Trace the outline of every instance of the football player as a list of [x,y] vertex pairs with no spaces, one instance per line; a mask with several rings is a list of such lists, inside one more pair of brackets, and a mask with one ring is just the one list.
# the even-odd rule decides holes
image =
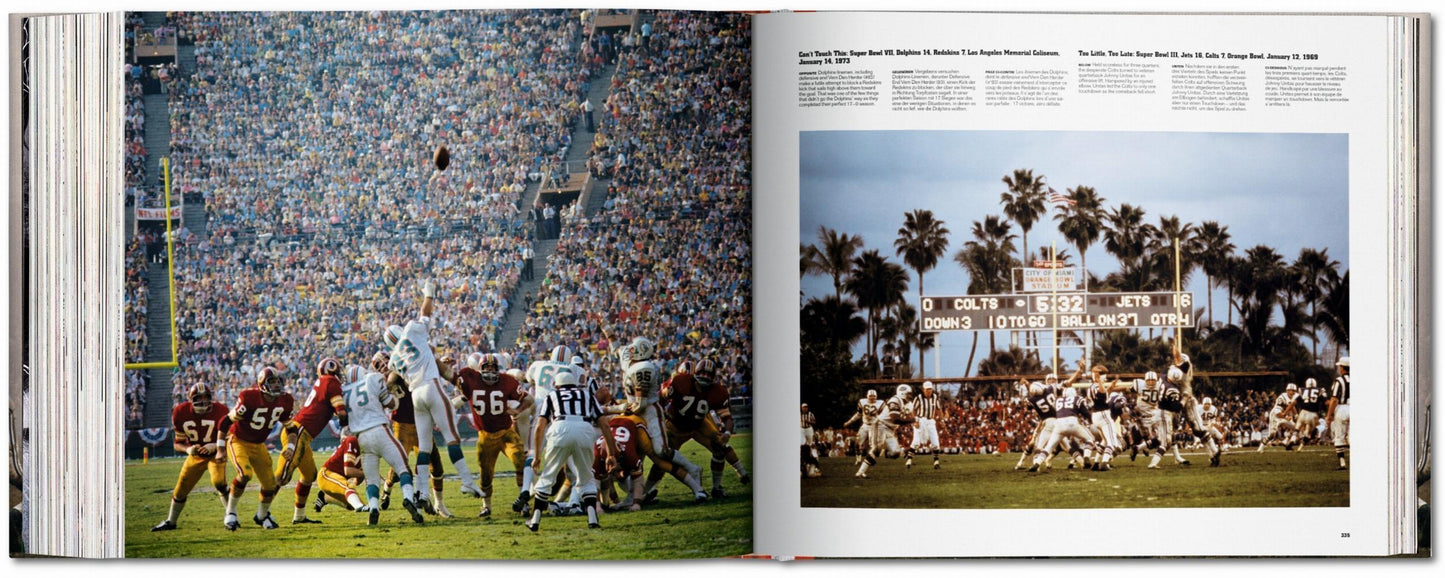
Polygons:
[[1172,384],[1176,386],[1181,398],[1182,411],[1174,411],[1175,416],[1181,418],[1188,423],[1199,437],[1203,438],[1206,448],[1210,455],[1210,467],[1219,467],[1223,450],[1224,438],[1216,432],[1212,432],[1203,421],[1202,411],[1192,390],[1193,366],[1188,356],[1181,352],[1177,338],[1172,348],[1174,365],[1170,367],[1166,377]]
[[858,409],[844,424],[845,429],[856,422],[860,424],[857,436],[857,449],[858,453],[855,463],[859,468],[854,477],[867,478],[865,465],[874,459],[871,454],[876,438],[879,443],[883,443],[883,437],[882,426],[878,419],[885,410],[885,405],[879,398],[877,391],[869,389],[864,398],[859,400]]
[[[1021,394],[1025,397],[1036,414],[1037,422],[1021,452],[1021,456],[1014,470],[1022,470],[1025,459],[1032,455],[1043,452],[1051,435],[1056,416],[1054,401],[1056,395],[1048,384],[1037,382],[1030,384],[1022,377],[1018,385]],[[1056,375],[1051,373],[1045,379],[1056,381]],[[1046,468],[1051,468],[1051,461],[1045,459],[1044,464]]]
[[[667,442],[662,408],[659,404],[661,387],[664,379],[662,368],[653,359],[656,344],[646,337],[638,337],[618,351],[619,365],[624,371],[623,384],[626,400],[607,408],[608,413],[618,410],[638,416],[642,420],[651,442],[649,457],[656,463],[666,462],[678,469],[685,471],[694,484],[689,486],[698,502],[705,500],[709,495],[700,488],[701,468],[690,461]],[[646,488],[650,501],[655,494],[655,484]]]
[[[670,444],[679,448],[689,440],[694,441],[711,452],[712,498],[726,497],[722,482],[725,464],[731,466],[738,474],[740,483],[748,484],[749,476],[736,453],[728,443],[733,433],[734,423],[730,408],[730,395],[727,387],[716,382],[716,362],[710,359],[702,359],[697,365],[694,373],[682,372],[673,375],[662,387],[660,395],[666,402],[666,430]],[[663,478],[663,472],[655,464],[648,478],[648,487],[654,487]],[[711,417],[714,411],[722,423],[721,432]]]
[[[408,454],[419,452],[419,437],[415,422],[414,408],[410,396],[398,395],[398,404],[391,414],[393,434],[403,445]],[[452,518],[444,500],[443,481],[445,473],[440,453],[434,451],[430,456],[431,485],[433,492],[433,501],[429,504],[441,518]],[[382,509],[388,509],[390,504],[390,491],[400,478],[397,470],[393,468],[389,472],[382,492],[381,505]],[[384,375],[388,372],[389,353],[379,352],[373,356],[371,369]],[[415,480],[419,483],[425,483],[425,480]],[[428,434],[435,437],[435,432]]]
[[1049,436],[1043,447],[1035,456],[1033,463],[1028,471],[1035,473],[1063,442],[1073,440],[1077,446],[1070,452],[1073,458],[1070,465],[1082,467],[1084,458],[1082,449],[1096,447],[1096,439],[1086,425],[1081,421],[1089,415],[1090,400],[1085,396],[1078,393],[1073,386],[1050,387],[1045,384],[1041,393],[1054,395],[1055,419]]
[[1300,436],[1300,443],[1295,447],[1297,451],[1307,443],[1315,440],[1319,432],[1320,414],[1325,412],[1328,397],[1328,393],[1320,386],[1314,378],[1307,378],[1295,401],[1295,408],[1297,412],[1295,424]]
[[319,472],[318,485],[319,492],[314,500],[314,510],[319,513],[328,503],[328,497],[354,511],[361,511],[366,507],[354,489],[354,485],[365,479],[359,461],[360,451],[356,436],[345,436],[334,452],[324,463]]
[[[912,388],[906,384],[901,384],[896,388],[895,395],[886,402],[881,402],[872,428],[869,433],[869,445],[864,453],[864,459],[854,477],[867,478],[867,472],[877,461],[879,457],[897,458],[903,451],[897,436],[897,428],[902,425],[912,423],[911,408]],[[876,393],[870,391],[869,400],[876,399]]]
[[[514,416],[533,407],[534,400],[512,376],[500,372],[500,362],[495,354],[472,353],[467,359],[467,365],[456,373],[455,382],[462,394],[453,400],[460,408],[470,408],[473,425],[479,433],[477,444],[483,505],[478,517],[490,516],[493,497],[493,479],[498,458],[503,452],[512,463],[514,471],[520,474],[524,468],[525,449],[514,423]],[[521,474],[514,478],[519,489],[523,482]]]
[[1089,382],[1083,385],[1088,402],[1090,414],[1089,419],[1091,432],[1097,440],[1098,446],[1095,453],[1092,469],[1099,471],[1107,471],[1112,469],[1111,462],[1114,454],[1122,448],[1119,432],[1109,405],[1109,398],[1112,394],[1124,391],[1130,387],[1122,384],[1117,378],[1109,383],[1107,366],[1096,364],[1090,370]]
[[[616,415],[608,417],[607,424],[613,431],[613,437],[618,449],[615,467],[608,469],[606,442],[599,436],[594,445],[593,473],[601,485],[599,496],[604,508],[614,511],[626,510],[639,511],[642,507],[644,491],[643,476],[643,454],[640,447],[646,440],[645,427],[636,416]],[[616,490],[616,485],[622,485],[625,497],[619,501]]]
[[1222,440],[1227,438],[1227,428],[1224,422],[1219,408],[1213,404],[1212,398],[1206,396],[1201,401],[1201,407],[1204,426],[1208,434]]
[[1296,411],[1294,403],[1298,395],[1298,386],[1293,383],[1288,383],[1285,391],[1275,398],[1267,418],[1267,433],[1260,443],[1257,451],[1262,452],[1266,446],[1277,438],[1281,440],[1283,446],[1287,449],[1294,443],[1296,434],[1294,418]]
[[399,475],[403,496],[403,505],[416,523],[424,521],[413,497],[412,474],[407,466],[406,451],[388,427],[390,411],[396,408],[397,400],[380,372],[366,372],[358,366],[351,366],[347,372],[347,385],[342,389],[350,417],[350,427],[355,431],[360,453],[360,459],[367,486],[369,525],[378,524],[380,512],[379,501],[381,478],[379,469],[381,460],[386,460]]
[[343,367],[337,359],[327,357],[317,365],[317,378],[310,393],[296,417],[283,427],[280,438],[282,449],[275,474],[279,486],[285,486],[298,468],[302,476],[295,486],[295,511],[293,517],[293,524],[321,522],[307,518],[306,508],[311,489],[317,478],[317,470],[311,446],[312,442],[335,414],[342,428],[348,426],[346,404],[342,395],[340,376]]
[[[569,372],[575,376],[580,375],[581,368],[573,366],[569,361],[573,356],[572,348],[559,344],[550,351],[548,359],[532,362],[528,367],[524,375],[526,382],[531,384],[535,408],[536,400],[542,400],[555,389],[556,375],[561,372]],[[519,493],[511,506],[514,511],[526,515],[526,511],[530,504],[531,493],[534,485],[536,468],[533,467],[540,449],[531,445],[534,440],[533,411],[520,411],[514,418],[517,430],[522,440],[526,453],[522,470],[522,481]],[[568,471],[567,476],[575,475]]]
[[[449,459],[461,480],[462,494],[480,496],[481,492],[474,484],[473,477],[462,450],[450,399],[443,388],[443,382],[430,341],[430,323],[435,304],[435,284],[429,281],[422,283],[422,299],[419,316],[404,327],[391,324],[383,332],[383,342],[391,351],[388,382],[398,377],[405,382],[412,400],[418,434],[417,477],[428,478],[434,442],[431,432],[435,429],[440,429],[446,444]],[[431,505],[430,488],[422,483],[416,503],[430,513],[436,510]]]
[[197,383],[188,389],[186,401],[179,404],[173,409],[172,420],[174,435],[173,448],[187,456],[171,496],[170,510],[167,519],[154,527],[152,531],[177,530],[177,522],[189,494],[198,482],[203,473],[209,472],[212,485],[216,490],[224,507],[227,503],[228,493],[226,473],[225,443],[222,432],[230,426],[228,417],[229,409],[224,404],[213,401],[213,392],[207,384]]
[[230,461],[235,464],[239,474],[232,480],[223,523],[227,529],[233,531],[239,528],[237,505],[249,481],[255,476],[260,485],[260,501],[253,521],[264,528],[273,529],[279,527],[270,514],[270,507],[278,488],[274,473],[272,460],[265,443],[274,426],[290,421],[295,403],[294,398],[284,391],[279,371],[272,367],[264,367],[257,373],[256,386],[240,391],[236,406],[228,416],[231,423],[230,436],[226,445]]
[[1350,361],[1348,357],[1343,357],[1337,361],[1336,368],[1338,375],[1332,384],[1327,403],[1325,422],[1330,428],[1333,442],[1339,464],[1338,469],[1343,470],[1348,468],[1347,453],[1349,446],[1349,419],[1350,380],[1349,371]]

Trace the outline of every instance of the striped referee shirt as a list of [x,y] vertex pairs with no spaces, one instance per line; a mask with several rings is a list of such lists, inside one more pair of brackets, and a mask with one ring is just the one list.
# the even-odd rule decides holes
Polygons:
[[915,417],[924,419],[935,420],[939,407],[940,398],[936,394],[930,397],[920,396],[916,397],[913,402],[913,412]]
[[816,419],[812,412],[803,412],[801,415],[801,427],[805,429],[815,427]]
[[556,388],[543,399],[536,415],[547,419],[551,422],[570,420],[593,422],[600,418],[602,414],[601,408],[592,392],[588,388],[573,386]]
[[1350,391],[1350,376],[1348,374],[1337,377],[1333,382],[1330,394],[1331,398],[1335,399],[1337,404],[1344,405],[1348,405],[1350,402],[1349,389]]

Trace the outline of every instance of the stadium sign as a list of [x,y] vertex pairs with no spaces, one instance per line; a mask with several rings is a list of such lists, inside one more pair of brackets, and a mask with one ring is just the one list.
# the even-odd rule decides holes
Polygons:
[[1145,328],[1191,327],[1195,324],[1192,292],[1075,293],[1040,294],[940,296],[926,296],[921,299],[921,318],[924,332],[1015,330],[1079,330]]
[[1072,292],[1078,288],[1078,280],[1075,268],[1070,267],[1060,268],[1021,268],[1021,290],[1026,293],[1064,291]]
[[[136,207],[136,220],[164,220],[167,213],[166,208],[158,208]],[[182,215],[182,207],[176,207],[170,208],[170,219],[180,219]]]

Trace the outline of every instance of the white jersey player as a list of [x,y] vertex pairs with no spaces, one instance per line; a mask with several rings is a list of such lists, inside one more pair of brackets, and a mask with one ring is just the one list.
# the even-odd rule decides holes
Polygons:
[[1277,439],[1281,440],[1283,445],[1287,449],[1294,443],[1297,432],[1293,418],[1294,405],[1298,395],[1298,386],[1293,383],[1288,383],[1284,392],[1276,397],[1269,411],[1267,418],[1267,431],[1265,437],[1261,440],[1257,451],[1262,452],[1266,445]]
[[[661,386],[665,380],[665,375],[660,365],[653,360],[655,345],[649,338],[638,337],[618,351],[620,365],[623,369],[623,387],[626,398],[625,410],[641,418],[652,441],[651,453],[657,459],[670,462],[674,469],[685,471],[694,483],[701,479],[701,468],[670,447],[666,440],[662,408],[659,404]],[[650,477],[644,491],[648,502],[655,499],[656,482]],[[705,501],[709,495],[699,487],[693,489],[695,501]]]
[[875,418],[868,434],[868,446],[859,446],[864,458],[854,477],[867,478],[867,472],[881,456],[896,458],[903,452],[895,432],[899,425],[912,423],[912,389],[906,384],[901,384],[897,387],[895,395],[886,402],[873,402],[877,399],[876,392],[869,391],[869,404],[860,408],[860,412],[872,412]]
[[369,525],[378,524],[380,514],[379,501],[381,478],[379,467],[382,458],[399,474],[403,495],[403,505],[417,523],[423,522],[422,517],[413,499],[412,474],[407,464],[406,453],[390,429],[390,412],[396,408],[398,401],[384,382],[384,378],[380,373],[366,371],[359,366],[348,366],[344,374],[347,382],[342,388],[349,418],[348,426],[357,437],[362,466],[366,481],[367,506],[365,511],[369,512]]
[[848,427],[856,422],[860,423],[856,440],[858,454],[854,465],[861,465],[872,447],[872,440],[883,434],[879,433],[875,436],[874,430],[879,427],[878,418],[884,410],[883,402],[879,398],[876,390],[868,390],[865,397],[859,400],[856,413],[843,426]]
[[[434,285],[430,281],[423,284],[423,297],[420,316],[403,327],[395,325],[388,326],[383,334],[383,342],[391,351],[389,366],[393,374],[404,378],[413,401],[418,439],[418,478],[428,479],[433,441],[432,431],[439,428],[445,440],[449,457],[461,479],[461,489],[464,494],[481,496],[481,492],[474,484],[474,480],[461,448],[453,409],[443,383],[430,341],[429,329],[430,317],[434,307]],[[430,486],[421,483],[417,503],[430,512]]]

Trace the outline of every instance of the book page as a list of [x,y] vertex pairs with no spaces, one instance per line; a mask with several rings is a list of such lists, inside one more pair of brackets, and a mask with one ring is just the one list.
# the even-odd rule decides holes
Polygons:
[[[779,491],[759,496],[758,537],[763,553],[791,556],[970,556],[1383,555],[1398,533],[1388,507],[1402,502],[1392,478],[1392,339],[1390,233],[1401,220],[1388,203],[1396,189],[1389,69],[1391,20],[1383,16],[871,14],[772,14],[758,17],[755,36],[758,232],[757,369],[780,383],[759,390],[759,437],[800,443],[759,444],[760,480]],[[1353,405],[1348,397],[1355,372],[1364,386]]]

